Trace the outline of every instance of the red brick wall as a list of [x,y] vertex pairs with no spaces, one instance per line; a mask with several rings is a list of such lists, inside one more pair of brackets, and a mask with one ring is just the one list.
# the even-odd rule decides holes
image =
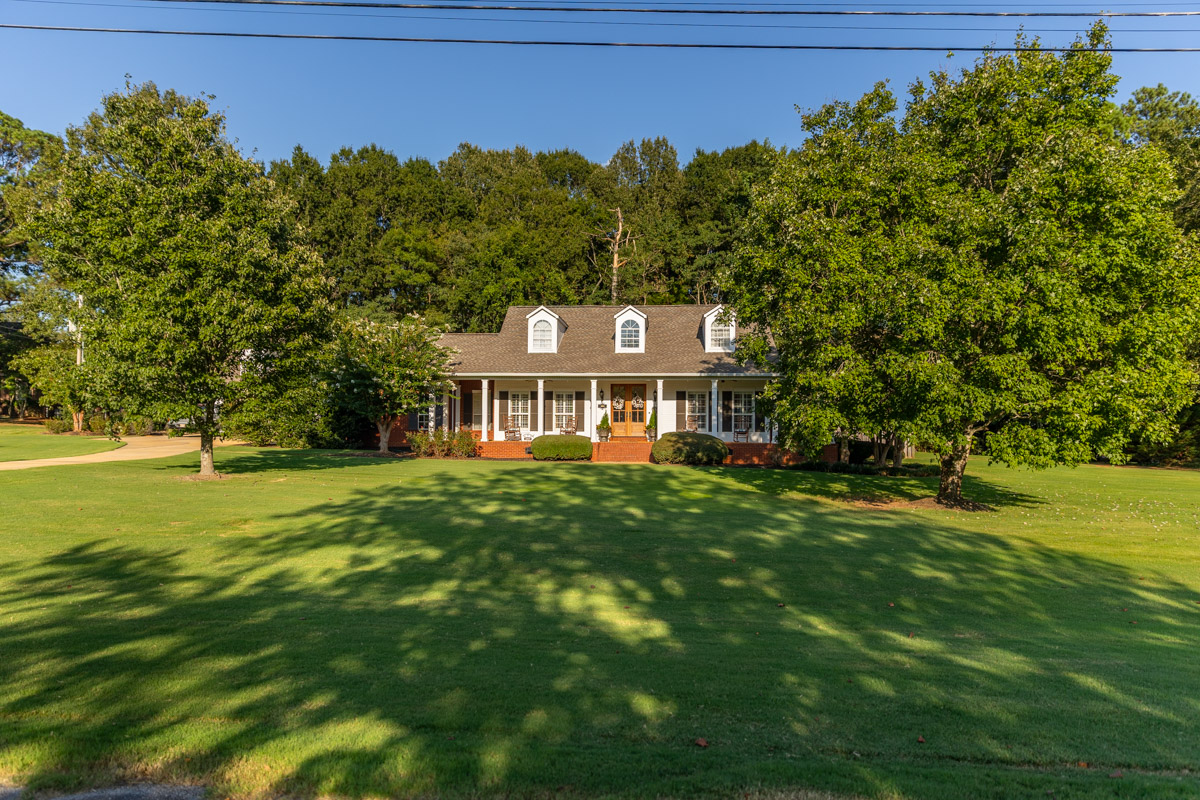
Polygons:
[[477,445],[477,453],[481,458],[500,459],[532,459],[532,455],[525,452],[531,443],[524,441],[494,441],[484,442],[480,441]]
[[[782,451],[781,456],[778,446],[774,444],[752,443],[728,443],[731,453],[724,463],[739,466],[771,466],[777,463],[785,465],[803,462],[807,459],[789,451]],[[837,445],[827,445],[823,449],[819,459],[828,463],[834,463],[837,459]]]
[[593,443],[592,461],[607,463],[647,463],[651,461],[651,453],[652,443],[645,441],[611,441]]

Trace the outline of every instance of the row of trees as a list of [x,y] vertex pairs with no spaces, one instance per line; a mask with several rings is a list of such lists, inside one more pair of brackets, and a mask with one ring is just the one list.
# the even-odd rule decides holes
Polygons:
[[292,199],[267,176],[262,165],[241,155],[226,137],[224,119],[205,102],[147,84],[105,97],[102,106],[61,142],[15,130],[12,150],[25,156],[10,169],[5,196],[9,232],[8,338],[20,345],[7,366],[23,373],[47,401],[73,411],[78,422],[84,411],[102,410],[184,423],[201,435],[201,475],[214,475],[213,439],[229,431],[259,439],[305,443],[337,437],[339,420],[367,416],[379,422],[385,447],[391,424],[443,385],[447,353],[436,345],[437,332],[414,315],[385,321],[349,320],[330,303],[331,282],[319,254],[308,245]]
[[1200,105],[1162,87],[1140,90],[1118,110],[1104,27],[1098,25],[1068,53],[989,54],[958,75],[942,72],[912,86],[904,110],[883,84],[854,103],[834,103],[804,115],[805,143],[791,152],[756,143],[718,153],[698,153],[685,168],[662,138],[626,144],[603,166],[572,152],[485,151],[465,144],[443,162],[402,161],[375,146],[338,152],[326,167],[301,150],[267,168],[238,154],[205,102],[144,85],[113,95],[65,140],[25,130],[5,116],[0,215],[5,247],[6,348],[5,373],[29,376],[49,400],[68,406],[106,403],[161,418],[187,417],[206,439],[231,424],[262,438],[308,441],[337,436],[333,421],[357,412],[375,418],[384,442],[392,419],[439,385],[444,356],[417,315],[464,330],[493,330],[513,303],[729,302],[742,322],[741,354],[781,373],[766,395],[786,445],[810,451],[835,433],[870,432],[881,442],[907,439],[937,450],[944,457],[940,499],[955,503],[972,448],[1011,464],[1077,463],[1098,454],[1115,460],[1172,442],[1174,421],[1195,405],[1200,279],[1192,236],[1200,220]]
[[1200,261],[1188,229],[1196,226],[1197,107],[1191,100],[1160,89],[1138,92],[1117,126],[1110,101],[1115,89],[1104,27],[1100,25],[1062,56],[1036,50],[985,57],[957,76],[943,71],[911,86],[904,110],[882,83],[855,103],[833,103],[804,116],[805,146],[785,156],[755,199],[749,225],[752,241],[731,271],[730,298],[742,324],[756,329],[743,348],[765,364],[770,344],[778,349],[781,379],[766,390],[785,442],[811,450],[838,430],[898,436],[934,448],[943,459],[939,501],[959,503],[966,463],[975,446],[1008,465],[1078,464],[1098,455],[1120,463],[1137,443],[1170,443],[1179,413],[1195,403],[1200,322]]
[[297,201],[297,218],[310,244],[323,255],[331,299],[336,305],[378,315],[419,313],[463,331],[495,331],[509,305],[527,303],[705,303],[720,297],[719,279],[730,264],[753,187],[769,175],[778,152],[768,144],[752,143],[720,152],[697,152],[685,168],[680,166],[675,148],[663,137],[624,144],[603,166],[569,150],[533,153],[521,147],[495,152],[464,144],[438,165],[416,158],[403,161],[374,145],[335,152],[326,166],[298,147],[290,159],[271,163],[268,174]]

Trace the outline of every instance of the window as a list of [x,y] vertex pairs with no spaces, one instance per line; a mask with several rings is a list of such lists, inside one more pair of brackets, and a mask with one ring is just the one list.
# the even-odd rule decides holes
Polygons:
[[483,426],[482,420],[483,410],[482,390],[475,390],[471,392],[472,400],[472,419],[471,421],[473,430],[482,430]]
[[551,323],[546,320],[539,320],[533,324],[532,344],[534,352],[553,352],[553,333]]
[[734,391],[732,398],[733,427],[734,431],[744,430],[748,431],[753,430],[754,418],[754,392],[740,392]]
[[688,430],[708,431],[708,394],[704,392],[687,392],[687,398],[686,417]]
[[637,320],[629,319],[621,323],[619,345],[620,349],[625,350],[635,350],[640,349],[640,326]]
[[553,427],[557,430],[561,430],[569,426],[573,422],[575,415],[574,392],[554,392],[554,414]]
[[422,407],[417,414],[417,430],[422,431],[430,431],[430,409],[427,407]]
[[711,348],[726,350],[730,349],[732,340],[732,333],[730,324],[718,321],[714,321],[711,326],[710,330]]
[[510,392],[509,409],[509,415],[514,426],[523,429],[529,429],[530,409],[530,393],[526,391],[524,392]]

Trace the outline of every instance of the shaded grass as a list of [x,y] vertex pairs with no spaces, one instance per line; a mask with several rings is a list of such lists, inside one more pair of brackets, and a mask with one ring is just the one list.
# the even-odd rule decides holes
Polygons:
[[109,451],[121,447],[122,443],[98,436],[51,435],[40,425],[0,423],[0,461],[7,461],[65,457]]
[[877,797],[1197,797],[1200,744],[1200,563],[1200,474],[1093,467],[1033,474],[972,465],[967,493],[996,513],[862,509],[837,500],[870,495],[912,500],[932,493],[936,480],[721,468],[345,459],[327,454],[229,448],[219,454],[225,482],[178,481],[195,468],[195,457],[72,467],[70,487],[54,481],[54,468],[0,474],[8,515],[0,547],[0,776],[60,789],[133,778],[209,782],[235,795],[642,796],[786,796],[796,788]]

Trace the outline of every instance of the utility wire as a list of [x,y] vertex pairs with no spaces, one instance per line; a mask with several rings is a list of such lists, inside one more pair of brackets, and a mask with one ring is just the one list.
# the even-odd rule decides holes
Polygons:
[[[973,32],[1006,33],[1006,29],[993,27],[929,26],[826,25],[814,24],[793,25],[784,24],[657,22],[638,20],[611,21],[597,20],[445,16],[417,14],[386,14],[308,11],[287,9],[270,10],[260,9],[228,9],[188,6],[177,8],[157,6],[153,10],[264,14],[269,15],[337,17],[344,18],[483,22],[620,26],[639,27],[680,27],[706,29],[826,30],[873,31],[902,32],[906,31],[927,32]],[[45,5],[64,5],[93,7],[145,9],[141,4],[93,2],[87,0],[12,0],[18,2]],[[1200,32],[1200,28],[1122,28],[1110,30],[1114,33],[1189,33]],[[1060,28],[1022,28],[1027,33],[1078,33],[1078,27]]]
[[0,29],[149,35],[336,41],[510,45],[519,46],[588,47],[800,51],[901,51],[924,52],[998,52],[1002,53],[1041,52],[1187,53],[1200,52],[1200,48],[1144,48],[1034,47],[928,46],[760,44],[637,42],[484,39],[437,37],[407,37],[208,31],[195,31],[32,25],[0,23]]
[[998,18],[1057,17],[1112,18],[1135,17],[1183,17],[1200,16],[1200,11],[1117,12],[1107,11],[1086,12],[1016,11],[911,11],[843,10],[833,11],[748,8],[727,8],[603,7],[430,3],[386,3],[361,0],[145,0],[154,3],[194,3],[248,5],[335,7],[344,8],[459,10],[561,12],[582,13],[643,13],[666,14],[827,16],[942,17],[994,17]]

